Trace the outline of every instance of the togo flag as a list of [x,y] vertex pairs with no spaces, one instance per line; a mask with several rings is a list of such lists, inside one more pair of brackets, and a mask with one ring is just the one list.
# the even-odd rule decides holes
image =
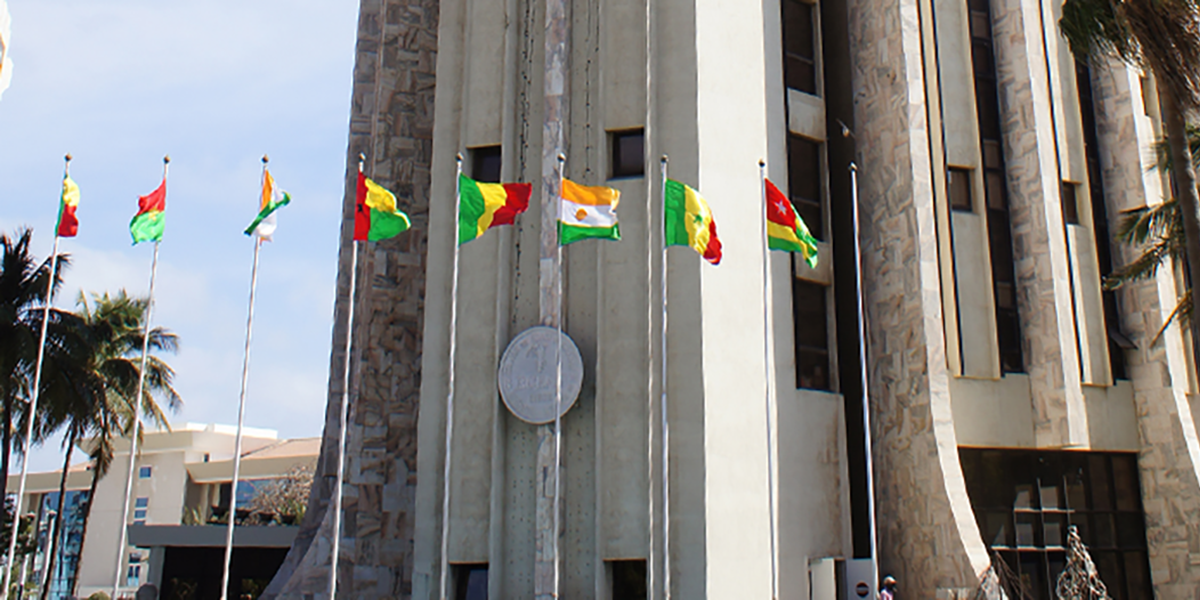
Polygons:
[[261,198],[260,211],[254,220],[245,230],[245,235],[255,235],[266,241],[271,241],[273,233],[277,227],[275,212],[280,208],[290,203],[290,195],[278,188],[268,170],[264,168]]
[[619,190],[601,186],[591,187],[579,185],[565,178],[562,183],[561,203],[558,224],[559,244],[564,246],[581,239],[594,238],[613,240],[620,240],[619,226],[616,211],[619,201]]

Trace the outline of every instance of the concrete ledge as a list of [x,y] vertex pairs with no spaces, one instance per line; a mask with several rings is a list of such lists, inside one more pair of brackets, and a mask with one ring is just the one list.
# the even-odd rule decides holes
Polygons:
[[[225,525],[206,525],[196,526],[174,525],[141,525],[135,524],[128,527],[129,544],[139,547],[224,547],[227,529]],[[234,547],[290,547],[299,530],[297,526],[239,526],[234,530]]]

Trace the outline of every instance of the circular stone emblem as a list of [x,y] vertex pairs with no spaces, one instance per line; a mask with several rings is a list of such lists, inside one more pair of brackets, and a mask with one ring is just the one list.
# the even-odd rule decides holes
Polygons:
[[517,418],[532,424],[543,424],[556,420],[555,407],[559,384],[557,358],[560,345],[562,350],[561,371],[561,405],[557,416],[563,415],[573,406],[581,390],[583,369],[581,356],[577,347],[570,337],[554,328],[542,326],[535,326],[524,331],[511,341],[501,358],[498,379],[501,396],[506,406]]

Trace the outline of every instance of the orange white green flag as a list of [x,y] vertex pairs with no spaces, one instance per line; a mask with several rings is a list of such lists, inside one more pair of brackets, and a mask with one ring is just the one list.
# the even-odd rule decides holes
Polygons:
[[558,222],[559,244],[564,246],[578,240],[592,238],[614,240],[620,240],[619,225],[616,212],[620,194],[616,189],[602,186],[588,187],[563,179],[562,186],[560,212]]
[[787,197],[769,180],[765,180],[768,247],[772,250],[777,250],[801,253],[810,268],[816,268],[818,263],[817,248],[817,241],[811,234],[806,224]]
[[718,265],[722,257],[721,243],[717,235],[716,226],[712,213],[706,201],[696,190],[678,181],[667,179],[664,186],[665,246],[684,245],[694,249],[713,265]]
[[260,207],[260,211],[254,220],[243,232],[247,235],[254,235],[265,241],[271,241],[273,233],[277,227],[275,214],[278,209],[290,203],[290,195],[278,187],[268,170],[264,168]]
[[65,176],[63,182],[59,213],[56,234],[60,237],[76,237],[78,229],[78,223],[76,212],[80,198],[80,190],[78,186],[69,176]]

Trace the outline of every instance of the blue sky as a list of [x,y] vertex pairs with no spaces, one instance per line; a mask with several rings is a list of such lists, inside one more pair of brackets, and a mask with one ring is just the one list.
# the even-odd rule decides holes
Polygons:
[[[292,195],[293,203],[281,210],[275,241],[264,246],[261,256],[246,422],[249,426],[273,428],[286,437],[320,435],[324,414],[338,241],[358,3],[352,0],[163,1],[159,0],[7,0],[12,17],[13,86],[0,99],[0,232],[33,227],[37,255],[47,256],[52,246],[64,153],[73,154],[71,173],[82,189],[79,236],[61,243],[74,261],[56,305],[72,308],[79,291],[147,293],[152,246],[130,246],[128,222],[136,211],[137,196],[152,191],[160,182],[163,154],[171,155],[165,238],[161,246],[154,324],[172,329],[181,336],[181,352],[170,359],[185,406],[172,421],[236,423],[253,242],[241,232],[256,214],[262,154],[269,154],[275,181]],[[58,468],[62,447],[52,442],[32,455],[30,466],[38,470]]]

